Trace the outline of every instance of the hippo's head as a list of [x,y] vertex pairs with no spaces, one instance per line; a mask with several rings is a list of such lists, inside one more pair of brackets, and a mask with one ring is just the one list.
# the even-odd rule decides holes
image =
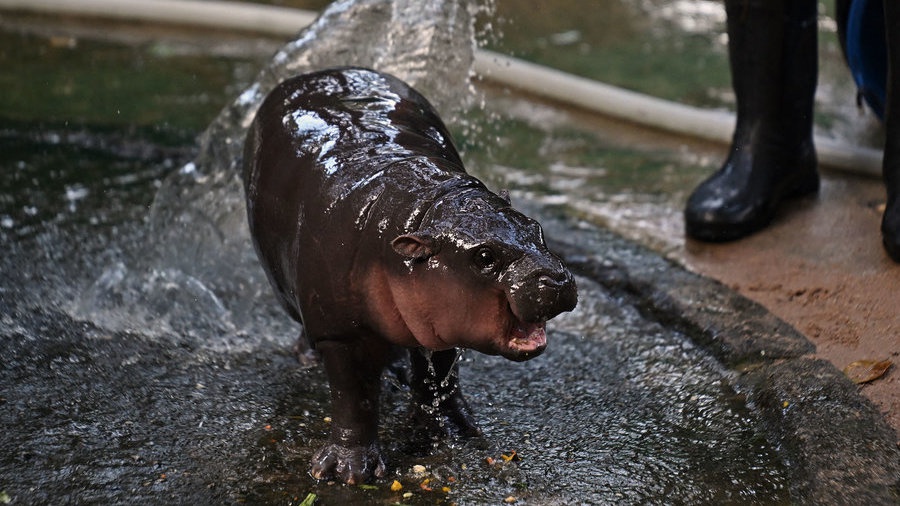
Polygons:
[[561,313],[573,310],[578,299],[574,279],[558,257],[548,250],[539,224],[509,206],[505,200],[494,194],[462,195],[436,205],[425,219],[421,229],[395,238],[392,242],[393,249],[405,259],[408,276],[397,301],[397,307],[419,344],[433,349],[465,347],[519,361],[538,356],[546,346],[545,322]]

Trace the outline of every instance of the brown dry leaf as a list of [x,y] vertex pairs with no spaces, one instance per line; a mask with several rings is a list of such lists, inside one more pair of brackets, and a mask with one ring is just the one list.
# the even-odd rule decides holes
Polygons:
[[888,369],[892,366],[892,362],[888,360],[879,361],[875,360],[860,360],[852,363],[845,367],[843,372],[848,376],[850,380],[857,384],[867,383],[875,380],[883,376]]

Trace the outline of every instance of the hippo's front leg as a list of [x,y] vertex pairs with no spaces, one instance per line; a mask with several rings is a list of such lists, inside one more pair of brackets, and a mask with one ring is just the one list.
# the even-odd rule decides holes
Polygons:
[[311,475],[317,479],[335,477],[349,484],[361,484],[372,476],[382,477],[386,471],[377,438],[381,376],[389,347],[376,339],[348,341],[325,340],[318,343],[316,347],[324,363],[330,386],[332,401],[332,427],[329,443],[315,453],[311,462]]
[[454,349],[430,352],[419,349],[409,350],[410,360],[410,385],[413,395],[413,409],[421,424],[432,434],[440,436],[446,435],[475,436],[482,434],[475,423],[471,410],[461,392],[459,384],[458,356],[461,351]]

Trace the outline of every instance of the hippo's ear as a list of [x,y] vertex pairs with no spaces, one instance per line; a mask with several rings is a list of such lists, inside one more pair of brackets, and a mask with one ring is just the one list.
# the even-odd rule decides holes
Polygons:
[[499,192],[499,196],[509,205],[511,205],[511,201],[510,194],[508,189],[501,189]]
[[415,233],[397,236],[391,243],[394,250],[401,255],[416,260],[422,260],[431,257],[437,252],[436,243],[433,237],[427,234]]

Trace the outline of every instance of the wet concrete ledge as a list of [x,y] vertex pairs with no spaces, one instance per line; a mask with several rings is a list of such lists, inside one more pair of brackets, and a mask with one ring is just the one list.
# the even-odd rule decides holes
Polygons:
[[594,279],[616,295],[628,299],[647,316],[678,329],[736,374],[735,386],[759,412],[773,445],[778,448],[791,474],[791,494],[794,501],[806,504],[900,504],[900,453],[896,435],[872,403],[859,394],[857,387],[830,363],[809,357],[816,347],[795,329],[758,304],[744,297],[717,281],[692,273],[649,250],[607,231],[588,226],[576,228],[543,215],[541,221],[550,237],[550,244],[578,274]]

